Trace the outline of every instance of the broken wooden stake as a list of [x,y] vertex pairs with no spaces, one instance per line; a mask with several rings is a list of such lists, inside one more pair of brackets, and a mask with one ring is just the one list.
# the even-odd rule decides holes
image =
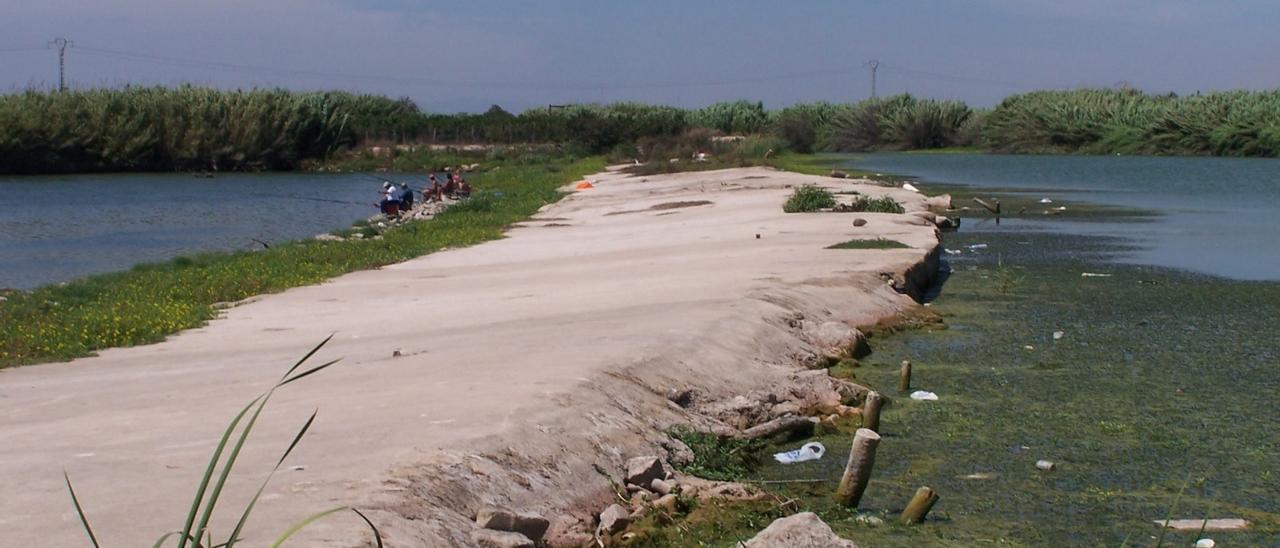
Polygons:
[[817,418],[807,417],[796,417],[792,416],[775,419],[747,429],[743,431],[741,437],[748,440],[771,436],[785,432],[791,435],[797,435],[806,436],[812,434],[817,423],[819,422]]
[[855,433],[847,464],[840,483],[836,493],[837,502],[847,507],[856,508],[867,486],[874,464],[875,454],[880,438],[879,434],[866,428],[861,428]]
[[999,199],[993,199],[994,205],[974,196],[973,201],[982,206],[992,213],[998,216],[1001,214],[1000,203]]
[[902,360],[901,365],[898,386],[898,391],[904,393],[910,390],[910,386],[912,371],[912,363],[908,360]]
[[861,414],[862,418],[862,428],[878,432],[880,412],[883,399],[879,393],[875,391],[871,391],[865,397]]
[[939,499],[939,495],[934,490],[926,486],[919,488],[901,515],[901,522],[905,524],[915,524],[922,523],[928,513]]

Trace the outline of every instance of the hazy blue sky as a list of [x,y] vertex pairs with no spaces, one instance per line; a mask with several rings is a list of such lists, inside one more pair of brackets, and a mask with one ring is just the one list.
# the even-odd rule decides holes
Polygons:
[[293,88],[337,88],[411,97],[425,109],[437,111],[480,110],[495,102],[513,111],[554,102],[634,100],[692,106],[741,98],[761,100],[771,107],[812,100],[849,101],[869,96],[870,80],[864,61],[880,60],[879,93],[908,92],[989,106],[1010,93],[1048,87],[1107,86],[1125,82],[1149,91],[1187,93],[1199,90],[1280,87],[1280,1],[1109,0],[829,1],[678,1],[529,0],[525,1],[303,0],[0,0],[0,85],[7,89],[57,84],[56,57],[52,50],[14,51],[42,47],[53,37],[65,36],[76,43],[68,52],[68,80],[77,86],[189,82],[231,87],[282,85]]

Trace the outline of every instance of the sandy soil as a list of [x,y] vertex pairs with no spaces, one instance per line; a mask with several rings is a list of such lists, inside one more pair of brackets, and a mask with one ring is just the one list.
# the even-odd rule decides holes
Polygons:
[[[179,527],[207,457],[230,416],[330,332],[337,335],[317,358],[344,358],[339,365],[278,392],[250,441],[214,531],[225,535],[270,465],[314,408],[320,414],[310,433],[272,482],[250,525],[249,545],[264,545],[288,524],[318,510],[351,503],[367,510],[394,546],[467,544],[472,513],[481,504],[498,503],[540,512],[556,521],[553,531],[585,524],[608,497],[608,484],[593,465],[615,473],[627,457],[660,452],[669,424],[714,421],[666,400],[669,389],[696,388],[708,401],[785,385],[814,348],[792,318],[866,324],[914,304],[880,277],[927,278],[938,250],[936,229],[910,211],[924,210],[924,198],[906,191],[760,168],[638,178],[612,173],[596,175],[596,189],[575,193],[510,231],[508,238],[272,295],[228,310],[222,318],[157,345],[107,351],[98,357],[0,372],[0,546],[86,546],[61,476],[68,470],[105,546],[136,546]],[[783,214],[780,208],[791,186],[808,182],[875,195],[890,194],[909,207],[907,214]],[[339,515],[317,523],[297,545],[358,545],[365,540],[355,515]],[[829,250],[824,247],[855,237],[899,239],[911,250]],[[664,203],[704,201],[710,204],[652,208]],[[851,226],[857,216],[870,221],[862,228]]]

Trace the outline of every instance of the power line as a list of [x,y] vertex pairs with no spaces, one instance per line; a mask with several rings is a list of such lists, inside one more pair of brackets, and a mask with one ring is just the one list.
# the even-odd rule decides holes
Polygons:
[[111,49],[79,46],[75,49],[84,54],[189,67],[298,76],[325,79],[336,79],[354,81],[376,81],[434,87],[506,88],[515,89],[581,89],[626,90],[702,87],[763,83],[825,77],[856,72],[858,67],[838,67],[809,71],[785,73],[754,77],[721,80],[624,83],[594,82],[529,82],[446,80],[422,78],[318,71],[185,58]]
[[998,80],[956,75],[898,67],[891,65],[883,67],[886,71],[909,75],[922,76],[942,80],[963,83],[977,84],[1018,89],[1039,88],[1047,88],[1069,87],[1053,85],[1052,86],[1034,85],[1029,83]]
[[[882,69],[894,73],[946,81],[1021,89],[1045,87],[1024,83],[949,74],[884,64],[873,59],[859,66],[848,66],[716,80],[640,82],[532,82],[440,79],[417,77],[318,71],[304,69],[187,58],[131,51],[75,45],[74,49],[80,54],[92,56],[191,68],[293,76],[325,80],[340,80],[354,82],[377,82],[424,87],[443,88],[535,89],[552,90],[630,90],[675,89],[769,83],[861,74],[863,68],[869,69],[872,98],[878,95],[878,70]],[[72,42],[60,38],[50,42],[50,46],[59,49],[59,89],[65,89],[65,50],[73,46]],[[40,51],[50,48],[17,47],[0,49],[0,52]]]

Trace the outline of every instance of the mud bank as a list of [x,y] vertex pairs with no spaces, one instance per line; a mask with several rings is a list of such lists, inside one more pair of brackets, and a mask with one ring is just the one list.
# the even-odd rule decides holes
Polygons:
[[[613,172],[592,177],[596,188],[574,194],[511,230],[505,240],[431,255],[376,271],[354,273],[321,285],[296,289],[228,310],[224,317],[158,345],[106,351],[99,358],[0,372],[6,411],[0,423],[0,490],[16,494],[0,502],[0,525],[14,544],[79,545],[84,542],[59,475],[68,468],[104,544],[149,543],[181,522],[187,498],[227,418],[299,355],[332,331],[338,333],[322,358],[345,357],[344,363],[277,396],[257,429],[224,501],[245,501],[295,429],[316,406],[321,415],[289,464],[301,468],[278,475],[255,513],[247,538],[268,539],[299,518],[344,503],[366,510],[392,546],[471,544],[475,511],[487,504],[537,512],[552,520],[550,538],[569,540],[593,528],[594,513],[608,503],[628,457],[682,452],[664,432],[678,423],[727,433],[766,420],[780,405],[795,412],[840,410],[840,386],[803,367],[821,365],[855,342],[851,326],[866,325],[909,308],[937,271],[938,237],[920,194],[862,183],[759,169],[734,170],[642,177]],[[783,214],[780,206],[795,185],[812,183],[901,201],[907,214],[839,213]],[[316,523],[302,543],[359,546],[366,536],[357,520],[341,518]],[[852,238],[897,240],[908,248],[880,250],[825,249]],[[214,526],[228,531],[236,513],[231,509]]]

